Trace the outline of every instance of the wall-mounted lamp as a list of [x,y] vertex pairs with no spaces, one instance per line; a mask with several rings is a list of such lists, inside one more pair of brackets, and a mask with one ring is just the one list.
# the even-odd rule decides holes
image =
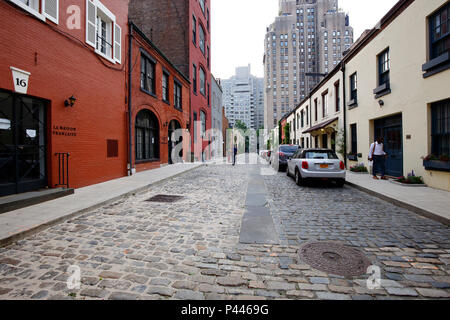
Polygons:
[[66,99],[64,103],[66,107],[73,107],[77,99],[72,95],[67,101]]
[[384,106],[384,101],[383,100],[379,100],[378,102],[380,106],[380,107]]

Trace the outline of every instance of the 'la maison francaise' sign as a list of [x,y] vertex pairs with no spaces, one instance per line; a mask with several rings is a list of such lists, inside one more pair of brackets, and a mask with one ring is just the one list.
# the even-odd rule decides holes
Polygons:
[[52,129],[53,135],[57,136],[76,137],[77,135],[77,129],[73,127],[69,127],[57,125],[53,125],[53,131]]

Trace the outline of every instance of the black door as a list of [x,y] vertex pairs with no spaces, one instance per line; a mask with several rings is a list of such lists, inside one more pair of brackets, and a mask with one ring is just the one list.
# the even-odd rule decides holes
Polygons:
[[325,135],[322,135],[322,148],[327,149],[328,147],[328,138],[327,134],[323,134]]
[[384,147],[385,151],[388,155],[386,162],[386,174],[395,177],[399,177],[403,175],[403,155],[402,132],[402,115],[398,115],[392,117],[380,119],[375,121],[375,138],[380,136],[384,137]]
[[47,185],[47,181],[45,159],[46,150],[45,141],[45,113],[44,102],[33,98],[6,92],[0,90],[0,196],[36,190]]

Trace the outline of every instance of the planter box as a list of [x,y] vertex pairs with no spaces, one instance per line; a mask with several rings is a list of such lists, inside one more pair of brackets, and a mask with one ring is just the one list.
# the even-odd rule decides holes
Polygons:
[[425,184],[409,184],[403,183],[393,180],[389,180],[391,183],[399,185],[406,187],[427,187],[427,185]]
[[424,160],[423,162],[423,166],[424,166],[426,170],[432,170],[441,171],[450,172],[450,161],[428,160],[430,161]]
[[369,172],[357,172],[349,170],[348,170],[350,173],[355,174],[369,174]]

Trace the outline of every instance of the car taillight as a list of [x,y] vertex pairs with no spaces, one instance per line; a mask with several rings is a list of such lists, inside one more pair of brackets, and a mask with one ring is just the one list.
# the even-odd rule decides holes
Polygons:
[[285,156],[286,155],[282,152],[278,152],[278,154],[280,158],[284,158]]
[[340,161],[340,168],[341,170],[345,170],[345,165],[343,161]]
[[308,162],[307,161],[303,161],[302,164],[302,169],[308,169]]

